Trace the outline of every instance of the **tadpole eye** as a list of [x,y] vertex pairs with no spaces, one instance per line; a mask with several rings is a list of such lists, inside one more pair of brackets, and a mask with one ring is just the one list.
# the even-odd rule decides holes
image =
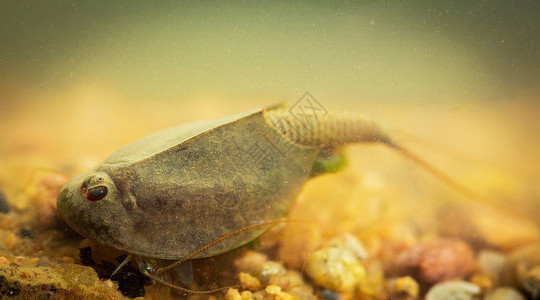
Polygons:
[[108,190],[106,186],[99,186],[89,189],[86,195],[86,198],[91,201],[96,201],[100,200],[106,196],[108,192]]

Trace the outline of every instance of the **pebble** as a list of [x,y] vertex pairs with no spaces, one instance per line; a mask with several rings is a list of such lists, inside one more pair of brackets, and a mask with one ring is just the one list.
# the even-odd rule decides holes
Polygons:
[[468,244],[458,239],[443,239],[430,242],[421,243],[405,249],[398,253],[395,260],[394,267],[399,274],[410,274],[413,272],[418,271],[420,275],[420,279],[428,283],[435,283],[449,280],[462,278],[471,273],[476,268],[476,262],[474,256],[474,252]]
[[256,291],[260,289],[262,285],[259,279],[247,273],[242,272],[238,274],[240,283],[241,283],[242,288],[247,289],[252,291]]
[[321,297],[325,300],[340,300],[340,295],[336,292],[332,290],[326,289],[324,289],[320,291],[320,293]]
[[233,264],[235,268],[238,272],[242,272],[251,273],[256,272],[261,265],[268,261],[268,257],[264,254],[253,251],[249,250],[251,251],[246,251],[243,255],[236,259]]
[[225,300],[244,300],[263,299],[286,300],[292,300],[299,299],[294,296],[286,292],[282,291],[282,289],[278,286],[272,285],[268,285],[264,290],[260,291],[254,293],[250,291],[243,291],[241,294],[237,289],[233,288],[229,288],[225,296]]
[[225,298],[227,300],[241,300],[244,298],[242,298],[238,289],[233,288],[229,288],[226,293]]
[[506,255],[500,252],[492,250],[482,250],[478,255],[477,261],[479,270],[484,274],[489,276],[493,280],[495,284],[500,285],[506,284],[510,281],[508,273],[509,265],[509,260]]
[[530,292],[533,297],[533,298],[538,299],[540,296],[540,265],[537,265],[537,266],[531,269],[527,274],[524,284],[523,284],[526,290]]
[[14,264],[20,266],[21,266],[25,263],[26,259],[26,257],[22,256],[16,256],[13,261]]
[[384,267],[380,261],[373,261],[366,261],[364,265],[366,270],[366,276],[365,280],[361,283],[354,296],[359,299],[385,299],[385,293],[387,282],[385,279]]
[[474,284],[464,281],[444,281],[446,282],[439,283],[433,286],[428,292],[425,297],[426,300],[481,300],[481,288]]
[[496,289],[485,296],[484,300],[525,300],[525,297],[519,293],[516,289],[504,287],[501,287]]
[[359,240],[349,233],[346,233],[342,235],[335,238],[331,240],[331,246],[336,247],[341,247],[349,250],[360,259],[363,260],[367,259],[368,255],[363,245]]
[[258,273],[258,277],[263,283],[267,285],[270,284],[276,284],[278,278],[286,275],[286,269],[279,263],[272,261],[267,261],[259,267]]
[[[340,292],[344,292],[351,291],[358,287],[366,278],[366,271],[361,261],[364,257],[360,257],[356,246],[361,244],[357,241],[354,243],[346,243],[332,242],[330,246],[321,249],[314,252],[307,260],[305,270],[307,275],[318,285],[322,287]],[[356,245],[351,249],[349,245]]]
[[408,276],[396,278],[388,281],[388,287],[392,295],[396,295],[396,298],[403,299],[401,298],[408,299],[417,299],[419,292],[419,285],[412,277]]
[[540,298],[540,243],[534,244],[517,249],[509,255],[514,275],[521,288],[525,290],[535,299]]

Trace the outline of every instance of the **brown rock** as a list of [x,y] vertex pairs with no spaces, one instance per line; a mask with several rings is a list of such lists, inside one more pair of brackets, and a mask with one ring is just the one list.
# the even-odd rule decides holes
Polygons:
[[60,264],[54,267],[18,267],[8,264],[0,264],[0,295],[10,295],[14,299],[113,299],[127,299],[117,290],[112,288],[98,278],[94,270],[90,268],[74,264]]
[[417,272],[421,280],[430,283],[434,283],[452,279],[462,278],[469,274],[474,270],[475,266],[474,254],[472,248],[466,243],[460,240],[450,239],[437,240],[437,241],[422,243],[405,249],[398,253],[395,260],[395,264],[390,268],[390,272],[395,272],[399,274],[405,275]]

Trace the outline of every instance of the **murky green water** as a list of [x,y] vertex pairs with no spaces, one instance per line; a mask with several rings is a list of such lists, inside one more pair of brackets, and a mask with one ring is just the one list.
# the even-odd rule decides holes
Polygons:
[[255,101],[260,97],[295,98],[308,89],[314,94],[342,101],[402,101],[406,100],[435,101],[460,99],[483,100],[505,100],[516,95],[538,94],[540,53],[538,10],[538,1],[479,1],[464,3],[441,1],[303,1],[260,3],[245,1],[213,1],[205,4],[174,1],[151,2],[145,1],[68,1],[51,4],[39,1],[1,3],[0,52],[1,82],[10,86],[19,85],[56,94],[74,85],[92,84],[107,87],[131,99],[147,101],[163,100],[187,102],[207,97],[223,98],[229,101]]

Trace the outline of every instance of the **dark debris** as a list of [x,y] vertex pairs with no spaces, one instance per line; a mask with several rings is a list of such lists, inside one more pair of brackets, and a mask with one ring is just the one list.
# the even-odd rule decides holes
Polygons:
[[7,198],[4,193],[0,190],[0,213],[7,213],[10,211],[10,207]]
[[[152,284],[152,280],[144,275],[136,268],[130,264],[127,264],[123,267],[113,276],[111,275],[117,267],[117,264],[106,261],[102,261],[101,264],[96,264],[92,257],[92,251],[91,247],[79,248],[79,254],[81,261],[84,265],[93,267],[101,278],[107,278],[118,283],[118,288],[123,295],[130,298],[143,297],[145,294],[144,286]],[[123,255],[115,259],[119,262],[122,262],[127,256]]]

